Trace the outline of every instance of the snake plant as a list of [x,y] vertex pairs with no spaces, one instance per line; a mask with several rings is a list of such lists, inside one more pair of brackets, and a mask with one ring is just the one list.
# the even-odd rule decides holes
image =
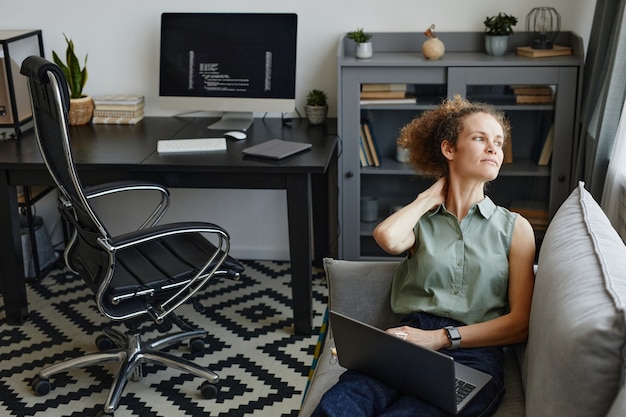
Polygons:
[[88,75],[86,64],[87,64],[87,55],[85,55],[83,68],[81,68],[80,63],[74,51],[74,46],[73,41],[64,34],[65,39],[67,43],[66,58],[66,64],[61,60],[57,53],[53,51],[53,60],[61,69],[67,80],[70,91],[70,98],[74,99],[83,97],[82,91],[87,81]]

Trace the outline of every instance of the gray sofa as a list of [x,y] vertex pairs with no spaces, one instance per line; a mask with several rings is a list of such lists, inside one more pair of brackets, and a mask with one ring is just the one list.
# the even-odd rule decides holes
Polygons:
[[[581,183],[558,210],[546,233],[538,260],[528,343],[507,348],[505,375],[506,394],[496,416],[565,417],[625,417],[626,410],[626,247],[612,227],[603,212]],[[361,262],[324,259],[329,289],[330,308],[384,329],[398,320],[389,309],[390,280],[397,262]],[[331,357],[329,348],[333,346],[332,329],[329,330],[310,385],[300,411],[299,417],[308,417],[325,391],[336,382],[343,369]]]

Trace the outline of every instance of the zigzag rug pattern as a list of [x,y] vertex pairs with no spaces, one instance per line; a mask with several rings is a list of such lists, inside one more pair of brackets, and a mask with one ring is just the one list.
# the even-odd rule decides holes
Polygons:
[[[322,269],[314,269],[313,284],[314,331],[310,336],[294,335],[292,325],[290,266],[288,262],[264,261],[243,261],[246,269],[240,281],[213,280],[197,299],[206,307],[200,313],[189,304],[177,309],[178,315],[194,325],[209,330],[204,351],[194,354],[184,345],[169,347],[171,353],[184,356],[210,368],[220,376],[220,391],[216,399],[203,399],[199,391],[201,380],[176,371],[153,365],[144,365],[144,378],[139,381],[130,381],[125,390],[115,417],[139,416],[144,417],[197,416],[296,416],[301,402],[323,318],[327,293]],[[96,351],[94,340],[110,323],[98,312],[90,292],[82,282],[70,273],[56,270],[37,283],[28,284],[29,320],[23,326],[10,326],[6,323],[3,303],[0,298],[0,416],[91,416],[101,410],[114,375],[116,364],[102,364],[57,375],[51,379],[52,389],[48,395],[39,398],[30,390],[30,382],[40,368],[73,357]],[[154,325],[144,327],[144,341],[159,335]]]

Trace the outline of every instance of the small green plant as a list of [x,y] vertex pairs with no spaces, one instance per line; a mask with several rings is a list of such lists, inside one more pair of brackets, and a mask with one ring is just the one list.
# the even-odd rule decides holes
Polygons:
[[321,106],[319,107],[327,106],[327,93],[322,90],[317,89],[313,89],[308,92],[307,97],[306,104],[309,106]]
[[53,51],[53,60],[61,69],[67,80],[70,91],[70,98],[74,99],[82,97],[82,91],[87,81],[88,75],[86,64],[87,64],[87,55],[85,55],[83,68],[80,67],[79,61],[74,51],[74,46],[73,41],[64,34],[65,39],[67,43],[66,56],[66,64],[62,61],[55,51]]
[[513,26],[517,24],[518,20],[516,17],[501,12],[496,16],[487,17],[484,22],[485,27],[485,31],[486,35],[499,36],[513,35]]
[[363,28],[357,28],[357,30],[349,32],[348,31],[347,37],[357,43],[365,43],[369,41],[370,41],[373,36],[374,35],[364,32]]

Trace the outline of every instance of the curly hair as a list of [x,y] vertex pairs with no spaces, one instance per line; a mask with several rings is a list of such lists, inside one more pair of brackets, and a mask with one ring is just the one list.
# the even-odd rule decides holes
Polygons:
[[504,152],[507,152],[510,135],[510,123],[504,113],[488,103],[472,102],[456,94],[452,99],[445,99],[441,105],[434,109],[426,111],[402,128],[397,143],[408,151],[408,157],[411,164],[420,175],[436,178],[447,177],[449,173],[448,162],[441,150],[441,144],[445,139],[454,147],[456,147],[458,137],[463,127],[463,121],[467,116],[477,113],[485,113],[493,116],[503,129],[504,135]]

